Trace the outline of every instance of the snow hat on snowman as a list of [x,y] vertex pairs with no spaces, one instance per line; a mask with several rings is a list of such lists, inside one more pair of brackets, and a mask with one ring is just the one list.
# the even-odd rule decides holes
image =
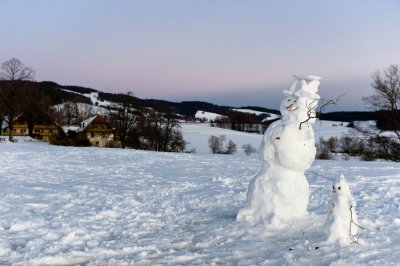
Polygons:
[[332,186],[333,192],[338,197],[343,196],[341,197],[345,197],[351,199],[353,198],[351,194],[349,186],[343,174],[342,173],[333,184]]
[[292,83],[289,89],[290,90],[284,90],[283,92],[285,96],[289,96],[294,95],[300,98],[317,99],[321,98],[320,97],[317,92],[318,92],[318,87],[322,78],[318,76],[312,75],[304,75],[306,76],[298,75],[294,75],[295,80]]

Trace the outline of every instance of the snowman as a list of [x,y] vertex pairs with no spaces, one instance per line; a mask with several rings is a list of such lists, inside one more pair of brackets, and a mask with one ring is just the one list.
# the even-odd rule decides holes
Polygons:
[[332,198],[328,205],[329,213],[326,221],[324,227],[324,231],[327,236],[327,242],[333,243],[337,243],[341,245],[347,245],[353,243],[358,243],[356,236],[359,226],[357,222],[357,217],[355,211],[356,203],[350,191],[349,186],[346,181],[343,175],[341,175],[332,186],[333,192]]
[[279,227],[283,226],[285,221],[306,215],[309,195],[309,185],[304,173],[311,165],[315,158],[316,151],[313,128],[309,125],[314,123],[317,104],[320,97],[317,95],[320,77],[308,75],[309,76],[296,76],[289,90],[284,90],[285,97],[280,106],[281,119],[270,125],[264,134],[260,149],[260,155],[263,165],[259,173],[251,180],[248,190],[246,207],[240,210],[237,216],[237,221],[246,221],[253,224],[261,222]]

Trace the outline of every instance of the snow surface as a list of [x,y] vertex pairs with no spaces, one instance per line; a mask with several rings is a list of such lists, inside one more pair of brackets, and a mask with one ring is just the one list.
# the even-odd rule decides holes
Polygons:
[[[397,265],[400,260],[400,173],[398,163],[383,162],[335,161],[315,161],[306,173],[310,186],[309,216],[294,223],[284,231],[275,230],[269,231],[262,226],[249,226],[245,223],[238,223],[235,219],[238,210],[245,205],[248,182],[262,166],[257,156],[246,156],[239,152],[233,156],[225,155],[162,153],[118,149],[57,147],[40,142],[21,142],[0,144],[0,265],[191,265],[196,264],[213,265]],[[363,244],[346,247],[322,244],[326,237],[323,232],[323,225],[327,217],[327,205],[331,197],[332,183],[340,173],[344,173],[357,204],[358,223],[367,228],[358,232]],[[246,135],[237,135],[244,142],[249,142]]]

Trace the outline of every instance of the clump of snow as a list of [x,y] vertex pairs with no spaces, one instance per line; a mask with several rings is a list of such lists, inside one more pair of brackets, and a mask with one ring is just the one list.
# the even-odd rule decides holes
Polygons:
[[346,181],[343,175],[341,175],[332,186],[332,198],[329,203],[329,214],[324,226],[324,230],[327,236],[327,241],[333,243],[338,243],[342,245],[346,245],[357,242],[356,236],[358,229],[358,221],[357,216],[355,211],[356,203],[351,193],[349,186]]
[[[319,80],[313,76],[301,78],[296,78],[290,87],[290,91],[284,91],[286,98],[282,101],[280,110],[282,115],[282,119],[273,123],[265,132],[260,149],[260,153],[263,164],[261,171],[253,178],[249,185],[247,206],[239,211],[236,220],[254,223],[262,222],[277,227],[283,226],[285,222],[293,218],[304,216],[307,212],[309,192],[309,185],[304,173],[311,165],[314,160],[316,152],[313,129],[308,125],[315,122],[315,119],[308,119],[309,109],[314,112],[319,98],[318,92]],[[303,121],[309,121],[303,125]]]

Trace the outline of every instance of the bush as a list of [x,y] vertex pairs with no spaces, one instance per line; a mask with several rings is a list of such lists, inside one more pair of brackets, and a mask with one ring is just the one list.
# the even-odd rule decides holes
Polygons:
[[333,152],[335,152],[337,148],[337,139],[332,137],[325,141],[322,137],[319,139],[319,143],[316,145],[317,151],[316,157],[317,159],[326,160],[330,160],[333,158],[332,153]]
[[208,140],[209,147],[212,153],[215,154],[234,154],[237,150],[236,145],[231,139],[228,141],[228,145],[224,148],[224,144],[222,143],[226,140],[226,136],[224,135],[220,135],[219,137],[212,135]]
[[354,121],[352,121],[348,123],[347,127],[351,128],[355,128],[355,124]]
[[363,140],[349,136],[343,136],[339,141],[339,145],[338,143],[339,148],[339,152],[343,153],[348,154],[351,156],[359,156],[365,153],[366,151],[365,145]]
[[237,150],[236,145],[231,139],[230,139],[226,148],[224,151],[224,154],[232,154],[236,153]]
[[320,138],[320,139],[316,146],[317,150],[316,158],[328,160],[333,158],[332,153],[338,153],[342,155],[345,160],[349,160],[349,156],[358,156],[361,160],[370,161],[379,159],[400,161],[400,143],[395,137],[391,137],[376,135],[366,138],[359,138],[348,135],[342,137],[338,140],[335,138],[331,138],[327,140]]
[[242,150],[243,149],[245,154],[248,156],[251,154],[256,152],[258,150],[250,144],[245,144],[242,146]]

